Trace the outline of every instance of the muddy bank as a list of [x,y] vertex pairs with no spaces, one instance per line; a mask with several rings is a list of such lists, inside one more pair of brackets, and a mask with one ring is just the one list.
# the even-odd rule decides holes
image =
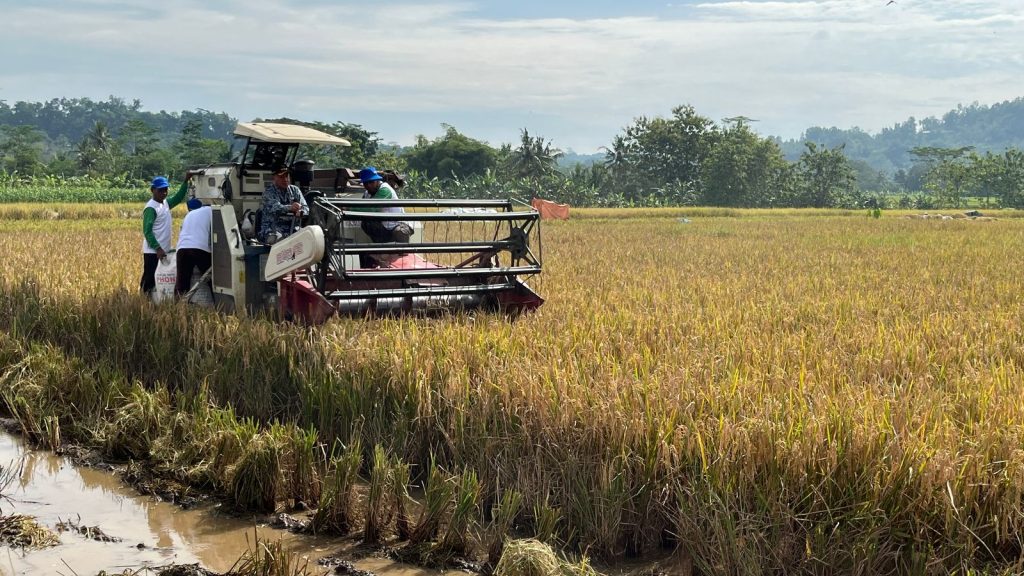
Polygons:
[[[60,544],[54,547],[26,552],[0,545],[0,576],[51,574],[96,574],[102,570],[113,573],[172,564],[197,564],[216,572],[225,572],[249,549],[255,538],[272,542],[282,540],[285,548],[314,565],[321,558],[338,555],[351,559],[352,540],[348,539],[301,536],[255,523],[249,519],[221,513],[217,504],[205,503],[187,510],[149,496],[142,496],[108,471],[74,466],[67,458],[40,451],[28,451],[16,437],[0,431],[0,462],[6,464],[24,459],[20,478],[6,491],[11,501],[0,503],[2,514],[22,514],[36,517],[40,524],[58,533]],[[385,558],[364,558],[353,561],[354,567],[382,576],[429,576],[439,572],[398,564]]]

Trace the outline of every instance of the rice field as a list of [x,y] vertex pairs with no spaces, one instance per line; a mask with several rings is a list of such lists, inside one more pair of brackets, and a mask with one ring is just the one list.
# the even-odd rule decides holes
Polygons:
[[[321,527],[418,538],[436,555],[479,553],[498,558],[505,536],[529,537],[609,562],[670,552],[699,574],[823,573],[878,574],[1014,573],[1024,569],[1024,394],[1024,311],[1021,297],[1024,220],[925,220],[810,211],[583,211],[571,222],[544,223],[545,274],[536,288],[548,301],[537,313],[512,322],[488,315],[367,320],[337,319],[315,330],[173,306],[153,307],[135,295],[141,264],[138,221],[102,208],[76,219],[0,218],[0,410],[16,416],[29,436],[44,445],[68,441],[88,443],[232,498],[243,509],[264,509],[294,498],[323,502]],[[423,489],[419,503],[409,501],[410,486]]]

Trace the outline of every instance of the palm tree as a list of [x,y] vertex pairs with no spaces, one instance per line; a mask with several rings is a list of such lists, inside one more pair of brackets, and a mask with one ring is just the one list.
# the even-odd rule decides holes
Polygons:
[[605,151],[605,157],[604,164],[613,172],[617,172],[625,168],[628,161],[627,157],[629,152],[627,144],[623,135],[616,135],[613,139],[611,147],[603,147],[598,148]]
[[107,127],[102,121],[97,121],[79,144],[77,150],[80,167],[87,171],[104,173],[112,171],[115,141]]
[[106,125],[101,121],[96,121],[92,129],[84,137],[83,142],[92,147],[100,150],[107,151],[114,145],[114,139]]
[[551,142],[545,142],[544,137],[534,137],[530,136],[527,129],[523,128],[521,132],[521,142],[519,147],[513,149],[509,157],[510,169],[513,175],[522,178],[532,178],[539,179],[554,173],[557,167],[557,161],[563,154],[562,150],[552,147]]

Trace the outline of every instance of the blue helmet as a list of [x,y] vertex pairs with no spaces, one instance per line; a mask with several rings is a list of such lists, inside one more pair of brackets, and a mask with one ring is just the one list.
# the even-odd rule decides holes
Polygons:
[[363,184],[374,181],[378,181],[383,180],[383,177],[379,174],[375,168],[371,166],[372,167],[366,167],[361,170],[358,175],[360,180]]
[[169,188],[169,183],[167,178],[163,176],[157,176],[152,180],[151,187],[154,189]]
[[195,210],[204,206],[201,200],[197,198],[192,198],[187,201],[186,205],[189,211]]

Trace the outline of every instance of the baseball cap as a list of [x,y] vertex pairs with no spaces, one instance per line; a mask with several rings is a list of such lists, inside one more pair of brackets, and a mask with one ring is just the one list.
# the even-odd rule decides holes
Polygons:
[[366,183],[374,181],[378,181],[383,179],[374,167],[366,167],[361,170],[358,175],[361,183]]

